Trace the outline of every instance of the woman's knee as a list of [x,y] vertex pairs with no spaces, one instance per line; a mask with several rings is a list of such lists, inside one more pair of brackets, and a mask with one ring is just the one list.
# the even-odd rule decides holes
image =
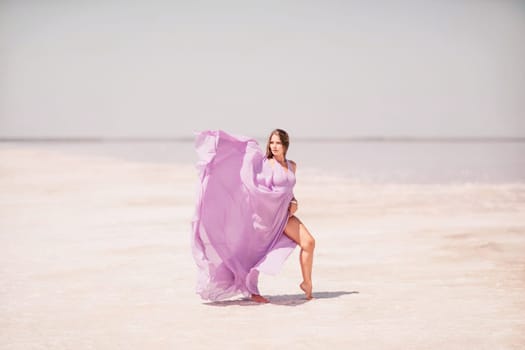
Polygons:
[[301,245],[300,245],[303,250],[309,251],[313,251],[315,247],[315,239],[310,235],[309,234],[306,238],[301,241]]

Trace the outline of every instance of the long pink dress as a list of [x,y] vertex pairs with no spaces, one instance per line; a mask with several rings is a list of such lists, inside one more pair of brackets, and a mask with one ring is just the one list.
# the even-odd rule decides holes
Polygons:
[[241,294],[247,296],[260,293],[258,289],[258,280],[259,272],[276,274],[297,244],[284,235],[283,231],[288,219],[288,205],[294,195],[295,175],[288,164],[288,170],[272,160],[267,160],[256,140],[248,138],[230,135],[220,131],[204,131],[196,135],[195,146],[199,159],[197,165],[200,181],[195,213],[192,223],[192,252],[199,271],[196,291],[203,299],[217,301]]

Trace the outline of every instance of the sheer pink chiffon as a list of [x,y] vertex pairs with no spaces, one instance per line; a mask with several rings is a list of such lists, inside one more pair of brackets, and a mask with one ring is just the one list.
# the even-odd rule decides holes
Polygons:
[[258,287],[259,272],[276,274],[296,246],[295,242],[284,235],[283,231],[288,219],[288,205],[293,196],[295,176],[289,168],[285,169],[275,161],[267,160],[255,139],[230,135],[221,130],[200,132],[196,135],[195,146],[198,155],[199,187],[195,213],[192,223],[192,251],[198,270],[197,293],[205,300],[221,300],[240,294],[247,296],[251,294],[260,294]]

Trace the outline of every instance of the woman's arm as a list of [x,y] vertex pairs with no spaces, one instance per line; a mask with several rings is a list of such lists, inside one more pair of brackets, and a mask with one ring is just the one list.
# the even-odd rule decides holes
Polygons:
[[[296,198],[295,199],[295,195],[290,202],[289,209],[289,215],[290,217],[294,215],[294,214],[298,209],[298,202]],[[294,173],[295,175],[297,166],[295,162],[290,160],[291,169]]]
[[293,216],[294,214],[298,209],[298,203],[295,199],[295,196],[294,199],[291,200],[289,206],[289,217]]

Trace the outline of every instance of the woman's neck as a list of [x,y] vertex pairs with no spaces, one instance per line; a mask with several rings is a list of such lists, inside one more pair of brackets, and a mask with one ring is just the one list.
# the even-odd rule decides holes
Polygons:
[[283,156],[274,156],[273,158],[277,161],[282,164],[283,163],[285,163],[285,157]]

